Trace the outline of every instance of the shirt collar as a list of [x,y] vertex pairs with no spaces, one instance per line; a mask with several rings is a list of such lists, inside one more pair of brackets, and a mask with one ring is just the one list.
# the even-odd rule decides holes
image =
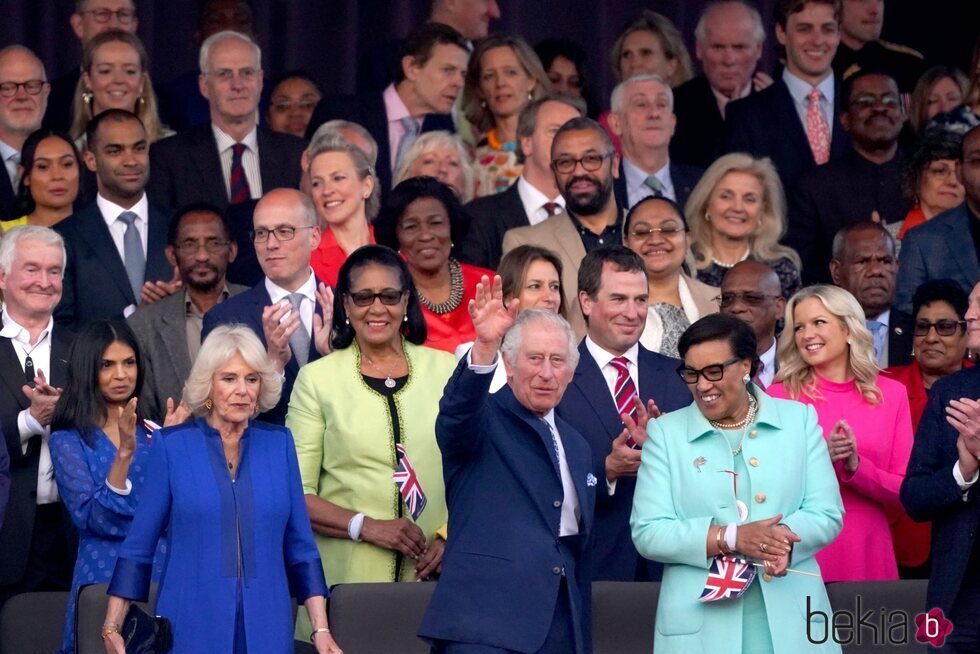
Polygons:
[[[603,230],[603,233],[610,231],[616,231],[621,229],[624,219],[624,212],[623,208],[617,205],[617,218],[615,223],[606,225]],[[574,228],[580,233],[587,232],[591,232],[591,230],[583,224],[575,214],[566,208],[566,214],[571,221]]]
[[[212,123],[211,125],[219,153],[223,153],[229,149],[238,142],[233,138],[218,127],[216,124]],[[247,149],[257,153],[258,148],[257,143],[257,126],[253,126],[251,130],[240,142],[245,145]]]
[[544,416],[541,419],[549,425],[556,435],[558,432],[555,421],[554,409],[552,409]]
[[[645,181],[649,175],[634,164],[623,155],[622,161],[628,189],[634,192],[640,189],[646,188]],[[670,160],[668,158],[664,165],[652,174],[659,180],[663,189],[662,195],[673,195],[672,191],[673,187],[670,177]]]
[[[784,69],[782,78],[788,89],[795,103],[806,106],[807,97],[813,87],[810,83],[799,78],[794,75],[787,68]],[[816,87],[820,90],[825,100],[833,107],[834,103],[835,82],[833,74],[829,73]]]
[[8,144],[1,140],[0,141],[0,160],[5,162],[13,156],[18,154],[20,152]]
[[730,98],[716,90],[713,86],[709,86],[716,100],[719,110],[723,117],[725,116],[725,110],[730,102],[747,97],[750,94],[752,86],[752,80],[750,79],[743,89],[732,97]]
[[145,191],[139,201],[131,207],[127,209],[107,199],[99,193],[97,196],[96,203],[104,219],[109,226],[114,224],[122,213],[127,211],[135,213],[141,221],[148,222],[148,201]]
[[887,328],[889,327],[890,323],[890,308],[873,319],[881,323]]
[[[185,288],[184,295],[185,316],[194,315],[203,315],[197,308],[191,299]],[[219,303],[227,299],[230,295],[230,290],[226,283],[220,293],[218,299],[218,303]]]
[[763,353],[759,358],[765,367],[764,370],[768,372],[774,371],[774,366],[778,339],[774,339],[773,343],[768,350]]
[[522,202],[526,208],[540,209],[545,203],[552,202],[565,207],[565,198],[559,194],[556,198],[550,199],[543,193],[529,182],[522,174],[518,179],[517,184],[517,190]]
[[615,355],[602,348],[597,344],[587,335],[585,339],[586,347],[601,370],[612,361],[611,360],[617,356],[621,356],[625,358],[634,366],[638,366],[638,359],[639,345],[635,344],[621,355]]
[[[284,289],[273,282],[266,276],[264,282],[272,304],[274,304],[289,296],[291,292]],[[315,297],[316,281],[312,268],[310,268],[309,278],[294,292],[300,294],[314,302],[316,301]]]
[[[10,315],[5,305],[2,311],[2,321],[3,325],[0,331],[0,337],[12,339],[17,341],[25,345],[31,345],[29,331],[14,320]],[[52,317],[49,317],[49,321],[39,336],[36,344],[39,344],[50,335],[54,322]]]
[[411,117],[409,110],[399,95],[394,84],[390,84],[385,89],[383,93],[383,99],[385,107],[387,122],[399,122],[402,118]]

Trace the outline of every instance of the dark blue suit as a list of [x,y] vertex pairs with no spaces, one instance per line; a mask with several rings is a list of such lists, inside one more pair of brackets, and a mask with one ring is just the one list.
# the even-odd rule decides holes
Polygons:
[[[447,384],[436,423],[436,437],[442,452],[451,534],[444,553],[443,572],[418,634],[428,639],[533,653],[543,646],[559,601],[570,605],[572,623],[583,631],[583,652],[590,651],[591,605],[586,543],[592,527],[595,492],[591,448],[573,426],[555,417],[581,510],[578,536],[558,538],[563,490],[554,446],[548,425],[519,403],[508,386],[491,396],[488,389],[493,375],[471,372],[465,357]],[[568,598],[559,597],[561,588],[568,588]]]
[[[70,327],[92,320],[110,318],[122,319],[124,310],[128,305],[139,305],[140,299],[133,294],[125,267],[99,208],[93,203],[53,227],[64,238],[67,255],[63,284],[62,298],[54,313],[56,323]],[[169,211],[151,202],[149,206],[145,281],[168,281],[173,278],[174,272],[164,253],[170,216]]]
[[927,594],[927,608],[940,607],[947,616],[956,611],[978,611],[978,606],[966,607],[956,600],[963,590],[977,590],[976,579],[965,578],[973,555],[974,570],[980,563],[977,552],[976,533],[980,524],[980,486],[972,486],[965,501],[952,473],[954,464],[959,458],[956,446],[958,433],[945,419],[945,409],[953,399],[980,397],[980,367],[973,367],[950,375],[937,382],[930,391],[930,397],[917,431],[905,478],[900,491],[900,498],[909,516],[918,521],[932,520],[932,568]]
[[[10,462],[6,447],[0,447],[0,528],[2,528],[6,508],[9,497],[11,481],[10,476]],[[3,435],[0,431],[0,441]]]
[[[258,336],[264,347],[266,345],[262,323],[262,315],[264,308],[272,303],[263,280],[252,288],[228,299],[212,308],[204,315],[202,331],[202,340],[216,327],[221,325],[242,324],[250,328]],[[290,395],[300,367],[294,352],[284,370],[285,377],[279,402],[273,409],[259,415],[258,419],[278,425],[284,425]],[[308,362],[314,361],[320,357],[311,334]],[[315,310],[318,315],[322,314],[318,303]],[[316,280],[317,287],[321,281]]]
[[[671,162],[669,165],[671,182],[673,186],[676,202],[680,207],[684,207],[693,189],[697,184],[703,173],[703,169],[689,165]],[[614,194],[618,205],[626,210],[630,209],[625,171],[621,160],[619,168],[619,176],[614,181]]]
[[[629,522],[636,481],[635,476],[625,476],[618,479],[614,496],[607,495],[605,483],[605,460],[611,451],[612,441],[621,433],[623,426],[602,372],[583,341],[579,347],[580,359],[574,375],[557,410],[559,415],[583,434],[591,446],[594,459],[594,475],[598,479],[593,547],[593,580],[630,581],[659,580],[663,569],[662,564],[642,559],[632,544]],[[664,414],[686,406],[691,403],[691,394],[676,374],[677,360],[648,350],[640,346],[638,360],[640,397],[645,401],[652,398]]]

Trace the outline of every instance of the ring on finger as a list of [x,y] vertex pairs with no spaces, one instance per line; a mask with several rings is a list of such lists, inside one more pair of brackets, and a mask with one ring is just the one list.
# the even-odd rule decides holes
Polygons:
[[760,551],[764,553],[767,553],[768,549],[767,544],[765,543],[761,543],[759,547],[760,547]]

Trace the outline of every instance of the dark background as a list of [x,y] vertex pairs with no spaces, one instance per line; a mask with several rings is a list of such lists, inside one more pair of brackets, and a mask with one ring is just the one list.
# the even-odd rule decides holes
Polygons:
[[[358,57],[377,43],[402,36],[426,18],[430,0],[252,0],[267,82],[284,70],[302,68],[310,72],[328,95],[354,92]],[[559,36],[578,41],[590,52],[590,77],[605,98],[613,83],[607,55],[618,31],[639,9],[649,7],[671,18],[686,38],[694,61],[693,31],[704,0],[499,0],[503,18],[491,24],[491,31],[514,31],[533,43],[545,37]],[[887,0],[884,38],[914,47],[924,53],[930,63],[954,63],[966,71],[980,26],[980,0]],[[21,42],[38,53],[46,65],[49,80],[62,75],[80,60],[80,47],[67,22],[74,8],[74,0],[0,0],[0,47]],[[198,3],[193,0],[136,0],[140,21],[139,34],[149,50],[153,83],[165,82],[196,67],[197,53],[193,38]],[[768,30],[762,69],[771,71],[776,63],[775,38],[770,24],[774,0],[761,0],[757,3]]]

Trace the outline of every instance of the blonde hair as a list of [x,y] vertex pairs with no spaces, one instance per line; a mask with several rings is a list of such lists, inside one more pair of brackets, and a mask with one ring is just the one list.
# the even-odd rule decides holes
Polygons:
[[764,263],[771,264],[786,257],[800,270],[802,266],[799,256],[795,250],[779,243],[786,229],[786,203],[784,191],[778,175],[770,159],[766,158],[757,159],[745,153],[731,153],[718,158],[705,172],[689,196],[685,209],[685,214],[690,231],[691,251],[696,269],[701,270],[710,266],[714,255],[711,243],[711,226],[706,217],[711,197],[716,187],[725,176],[732,172],[744,172],[756,178],[763,189],[762,207],[760,211],[760,225],[749,238],[749,254],[751,258]]
[[[161,138],[166,131],[159,116],[157,99],[148,73],[149,65],[146,51],[138,36],[122,30],[111,29],[94,36],[86,45],[83,52],[81,69],[90,75],[96,51],[103,45],[116,42],[128,44],[137,52],[144,82],[141,94],[136,104],[130,111],[140,118],[146,131],[148,143],[152,143]],[[94,102],[90,90],[86,88],[83,78],[80,77],[72,100],[72,122],[70,134],[76,140],[84,137],[87,124],[94,116],[92,106]],[[87,93],[90,100],[84,99]]]
[[260,389],[257,401],[257,413],[271,410],[279,401],[282,389],[282,378],[276,371],[267,354],[266,349],[252,330],[243,324],[234,325],[222,325],[214,329],[204,340],[183,389],[183,401],[195,415],[203,415],[206,411],[205,402],[211,397],[213,375],[237,355],[241,355],[247,365],[260,375]]
[[460,163],[463,180],[460,201],[463,205],[472,200],[475,194],[475,172],[469,152],[459,137],[446,131],[439,130],[425,133],[418,137],[406,151],[396,172],[393,187],[398,185],[403,180],[416,175],[409,175],[409,170],[418,158],[430,152],[441,149],[453,150],[457,153]]
[[615,80],[621,81],[621,65],[620,61],[626,38],[635,32],[644,31],[651,33],[658,39],[666,59],[677,62],[675,70],[668,80],[670,86],[675,88],[693,77],[693,68],[689,52],[679,31],[670,19],[663,15],[645,8],[625,27],[615,41],[610,53],[610,61]]
[[318,130],[319,137],[315,137],[306,151],[308,162],[307,175],[312,179],[312,166],[315,159],[321,154],[335,152],[347,154],[351,160],[359,180],[363,182],[366,178],[371,177],[374,184],[371,194],[364,201],[364,211],[366,220],[369,224],[378,214],[381,204],[381,189],[374,166],[371,162],[370,155],[344,138],[339,132],[327,132],[320,134]]
[[849,355],[848,365],[855,378],[857,386],[865,400],[873,406],[882,402],[882,394],[876,383],[879,368],[875,358],[873,337],[866,325],[864,312],[856,298],[844,289],[829,285],[814,285],[802,289],[793,295],[786,305],[784,319],[786,325],[779,338],[777,352],[780,365],[776,378],[783,384],[791,398],[798,399],[802,393],[814,399],[822,399],[817,386],[814,370],[801,356],[795,340],[795,309],[803,301],[810,298],[818,298],[826,309],[839,320],[848,333]]

